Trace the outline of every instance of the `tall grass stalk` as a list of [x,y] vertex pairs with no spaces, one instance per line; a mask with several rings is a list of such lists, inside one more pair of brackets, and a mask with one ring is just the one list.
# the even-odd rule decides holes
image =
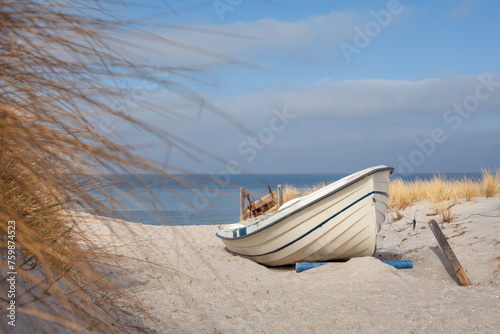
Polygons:
[[297,198],[301,196],[301,190],[298,188],[294,186],[289,185],[285,185],[283,188],[283,203],[285,203],[293,199]]
[[[491,197],[496,194],[499,190],[499,186],[498,179],[495,174],[487,170],[483,169],[482,170],[482,188],[485,196],[487,197]],[[497,174],[498,176],[498,171]]]
[[286,184],[283,188],[283,204],[289,201],[299,197],[308,195],[326,186],[325,182],[321,182],[312,186],[307,186],[303,188],[301,188]]
[[[0,156],[0,244],[2,276],[7,272],[8,221],[16,221],[16,268],[18,275],[16,302],[19,322],[29,315],[38,319],[36,325],[43,332],[72,332],[88,331],[104,333],[126,333],[130,327],[122,325],[131,318],[116,308],[107,297],[114,288],[96,268],[95,263],[105,264],[113,260],[104,252],[88,244],[88,238],[75,230],[76,219],[69,214],[71,208],[105,214],[109,207],[96,198],[96,192],[112,206],[120,206],[120,200],[112,197],[104,185],[96,184],[90,175],[96,172],[122,174],[153,173],[171,177],[168,173],[125,148],[118,138],[109,134],[97,122],[105,117],[155,135],[161,140],[177,146],[188,145],[163,130],[134,117],[116,103],[132,93],[122,85],[123,81],[149,78],[151,72],[173,72],[181,69],[145,65],[134,60],[135,56],[123,51],[123,32],[132,28],[131,23],[115,20],[115,12],[106,10],[107,5],[114,6],[118,3],[92,0],[86,1],[61,1],[16,0],[0,2]],[[2,312],[9,301],[5,295],[0,296]],[[8,332],[12,328],[7,325],[3,314],[1,329]],[[5,277],[1,277],[2,291],[8,291]],[[209,154],[190,144],[190,148],[204,154]],[[88,191],[88,184],[92,184],[94,194]],[[160,85],[169,83],[155,78]],[[148,109],[160,109],[149,103]]]

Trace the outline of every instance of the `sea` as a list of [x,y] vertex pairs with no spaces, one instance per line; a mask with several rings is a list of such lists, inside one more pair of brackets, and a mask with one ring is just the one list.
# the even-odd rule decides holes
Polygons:
[[[275,192],[278,184],[289,185],[299,188],[311,187],[323,183],[328,184],[349,175],[347,174],[239,174],[232,175],[226,174],[201,174],[175,175],[173,179],[151,174],[102,176],[95,181],[105,185],[106,190],[111,196],[113,202],[108,201],[96,191],[94,196],[112,210],[105,212],[94,212],[113,218],[118,218],[133,222],[154,225],[224,225],[239,222],[240,203],[239,196],[241,186],[255,199],[259,198],[268,193],[270,189]],[[395,175],[391,177],[405,180],[430,179],[436,175],[431,173],[406,175]],[[442,174],[438,175],[447,179],[459,179],[466,177],[473,179],[481,178],[481,174],[475,173],[462,174],[456,173]]]

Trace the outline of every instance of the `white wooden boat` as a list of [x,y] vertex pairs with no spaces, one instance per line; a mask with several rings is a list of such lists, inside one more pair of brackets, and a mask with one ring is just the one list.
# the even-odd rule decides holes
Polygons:
[[247,226],[244,222],[228,225],[218,231],[217,236],[222,239],[228,252],[245,257],[268,266],[276,266],[304,262],[338,260],[364,256],[372,256],[375,252],[377,233],[385,219],[388,206],[390,175],[395,169],[385,166],[375,166],[350,175],[310,194],[285,203],[275,212]]

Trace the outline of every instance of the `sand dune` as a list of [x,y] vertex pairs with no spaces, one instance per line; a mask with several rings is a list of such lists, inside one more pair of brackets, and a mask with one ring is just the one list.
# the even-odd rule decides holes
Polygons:
[[[405,216],[418,221],[414,231],[405,219],[384,226],[379,235],[376,257],[359,258],[343,263],[333,263],[297,274],[292,268],[268,268],[226,252],[221,241],[214,236],[218,226],[153,226],[95,217],[88,215],[82,219],[82,226],[92,231],[97,241],[123,257],[122,269],[108,276],[118,284],[132,284],[129,290],[140,304],[127,306],[129,310],[140,314],[144,324],[160,333],[454,333],[500,333],[500,198],[475,198],[470,202],[461,201],[452,208],[453,221],[444,225],[443,231],[470,279],[472,287],[460,287],[426,222],[436,216],[430,215],[434,209],[429,201],[420,202],[402,212]],[[414,260],[414,269],[398,270],[378,260]]]

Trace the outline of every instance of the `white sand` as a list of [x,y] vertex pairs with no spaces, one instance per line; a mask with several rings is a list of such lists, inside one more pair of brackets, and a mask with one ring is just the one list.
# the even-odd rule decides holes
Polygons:
[[[403,232],[397,232],[386,223],[379,235],[378,250],[375,257],[353,259],[345,263],[334,263],[299,273],[290,268],[271,269],[228,253],[224,249],[222,241],[215,236],[218,226],[153,226],[88,216],[84,220],[84,226],[92,231],[97,240],[113,252],[125,256],[122,270],[108,276],[118,284],[133,284],[128,289],[142,305],[132,305],[127,308],[141,315],[145,324],[160,333],[439,333],[500,333],[500,217],[500,198],[474,198],[472,202],[463,201],[452,208],[453,222],[444,225],[444,232],[473,285],[467,288],[459,286],[427,223],[418,223],[415,232],[411,227]],[[418,209],[417,220],[426,222],[435,217],[425,215],[433,211],[430,201],[423,201],[404,211],[404,215],[413,218]],[[414,269],[398,270],[377,260],[414,260]],[[408,227],[408,219],[392,223],[395,229]],[[498,217],[473,216],[468,218],[472,213]]]

